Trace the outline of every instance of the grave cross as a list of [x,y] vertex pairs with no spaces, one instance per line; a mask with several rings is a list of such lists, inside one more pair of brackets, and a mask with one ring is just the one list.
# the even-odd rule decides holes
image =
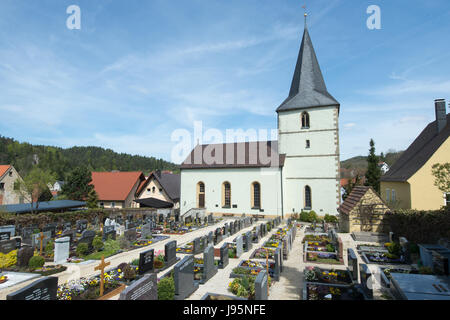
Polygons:
[[94,270],[98,270],[101,271],[100,282],[100,297],[104,296],[103,295],[104,289],[104,271],[105,267],[109,266],[110,264],[110,262],[105,263],[104,259],[104,255],[103,254],[101,261],[101,263],[97,266],[96,266]]
[[43,245],[43,241],[45,237],[43,233],[44,232],[40,232],[40,238],[39,236],[40,242],[40,254],[42,257]]

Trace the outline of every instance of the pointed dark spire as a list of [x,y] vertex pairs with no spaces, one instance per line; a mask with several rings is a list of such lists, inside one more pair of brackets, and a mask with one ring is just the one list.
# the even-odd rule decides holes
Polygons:
[[277,112],[281,111],[315,107],[323,106],[340,105],[328,92],[320,68],[309,34],[306,22],[306,14],[305,16],[305,28],[301,45],[295,70],[288,98],[278,107]]

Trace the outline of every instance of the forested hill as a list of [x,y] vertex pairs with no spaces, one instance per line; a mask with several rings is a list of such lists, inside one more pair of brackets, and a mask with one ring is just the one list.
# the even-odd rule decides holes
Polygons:
[[0,136],[0,164],[12,164],[19,172],[23,176],[27,174],[34,165],[44,169],[54,172],[59,180],[64,180],[69,172],[74,168],[81,165],[85,165],[93,171],[109,171],[113,170],[128,171],[142,171],[146,174],[154,170],[171,170],[178,173],[179,168],[176,164],[152,157],[147,157],[114,152],[113,150],[96,147],[74,147],[66,149],[55,147],[38,145],[34,145],[27,143],[20,143],[13,139]]

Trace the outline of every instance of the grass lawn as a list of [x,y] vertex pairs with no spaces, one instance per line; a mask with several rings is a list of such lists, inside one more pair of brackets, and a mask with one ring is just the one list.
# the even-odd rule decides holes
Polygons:
[[107,250],[96,252],[93,253],[83,257],[86,260],[99,260],[104,256],[105,258],[109,257],[113,255],[118,251],[114,249],[115,250]]

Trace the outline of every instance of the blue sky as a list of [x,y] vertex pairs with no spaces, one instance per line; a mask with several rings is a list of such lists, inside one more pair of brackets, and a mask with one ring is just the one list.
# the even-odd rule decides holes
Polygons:
[[[374,138],[378,152],[405,149],[434,117],[434,98],[450,98],[450,2],[446,0],[371,1],[357,0],[147,0],[51,0],[28,1],[1,0],[0,7],[0,135],[32,143],[65,147],[95,145],[133,154],[149,155],[171,160],[171,151],[176,142],[171,141],[171,133],[180,127],[192,131],[194,121],[203,121],[203,128],[232,129],[274,129],[277,125],[275,110],[288,95],[304,25],[302,5],[307,4],[309,30],[329,92],[341,103],[340,124],[341,159],[367,154],[369,139]],[[374,4],[381,8],[381,30],[370,30],[366,27],[367,7]],[[73,3],[81,8],[81,30],[68,30],[66,8]]]

